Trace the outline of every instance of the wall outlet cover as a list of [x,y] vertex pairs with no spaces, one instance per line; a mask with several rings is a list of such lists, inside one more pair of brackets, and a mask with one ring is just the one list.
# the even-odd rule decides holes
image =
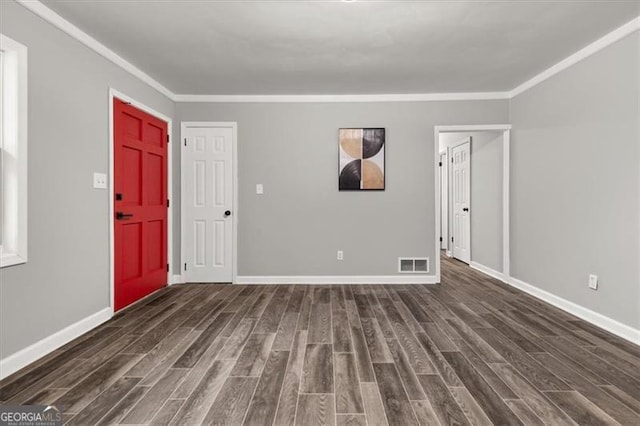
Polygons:
[[597,275],[591,274],[589,276],[589,288],[594,289],[592,290],[597,290],[598,286],[598,279]]
[[107,175],[103,173],[97,173],[97,172],[93,174],[93,188],[98,189],[107,189]]
[[256,184],[256,194],[260,194],[258,195],[264,194],[264,189],[263,184]]
[[344,259],[344,254],[342,250],[338,250],[337,253],[337,260],[341,260],[340,261]]

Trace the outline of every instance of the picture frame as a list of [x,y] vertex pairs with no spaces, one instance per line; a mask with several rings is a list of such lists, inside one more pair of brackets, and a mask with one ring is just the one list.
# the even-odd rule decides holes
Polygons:
[[371,128],[340,128],[338,137],[339,147],[339,191],[384,191],[386,184],[385,162],[386,138],[386,129],[381,127]]

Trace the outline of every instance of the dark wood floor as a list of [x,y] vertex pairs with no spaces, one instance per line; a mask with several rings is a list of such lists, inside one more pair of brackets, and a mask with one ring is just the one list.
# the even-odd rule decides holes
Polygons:
[[527,425],[598,424],[640,425],[640,348],[445,257],[442,285],[267,286],[181,285],[167,288],[113,318],[108,322],[0,383],[0,399],[6,403],[34,403],[62,405],[68,424],[158,424],[301,425],[326,424],[354,425],[473,424]]

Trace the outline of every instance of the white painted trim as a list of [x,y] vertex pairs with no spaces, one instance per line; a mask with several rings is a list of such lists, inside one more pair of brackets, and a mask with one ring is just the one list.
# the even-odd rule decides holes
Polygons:
[[502,218],[503,228],[502,232],[503,236],[503,263],[502,267],[504,276],[510,276],[510,131],[506,129],[503,133],[503,159],[502,180],[503,184],[502,211]]
[[472,268],[501,281],[505,282],[505,275],[502,273],[486,266],[473,261],[471,261],[469,265]]
[[184,283],[184,281],[182,275],[173,275],[171,282],[172,286],[174,284],[180,284]]
[[0,268],[2,268],[17,265],[26,263],[27,259],[22,257],[15,253],[6,251],[1,245],[0,247]]
[[[439,152],[439,134],[449,132],[501,131],[503,132],[503,148],[507,147],[503,152],[503,267],[505,272],[508,273],[510,267],[509,260],[510,247],[509,228],[509,219],[510,211],[509,207],[510,165],[509,150],[511,125],[507,124],[498,124],[494,125],[438,125],[434,126],[434,152],[435,196],[435,252],[436,256],[435,263],[435,275],[439,283],[441,279],[441,270],[440,247],[439,236],[441,227],[440,190]],[[451,252],[447,250],[447,256],[451,257]]]
[[[181,177],[181,194],[186,194],[185,179],[186,167],[184,161],[184,143],[185,133],[187,128],[200,127],[228,127],[232,128],[233,136],[232,162],[233,172],[233,208],[232,221],[233,225],[232,240],[232,283],[236,283],[237,277],[238,247],[237,241],[239,212],[238,181],[238,157],[237,153],[238,147],[238,129],[237,122],[218,122],[196,121],[185,121],[181,123],[180,145]],[[188,282],[188,271],[184,271],[186,247],[185,215],[185,198],[181,196],[181,248],[180,267],[182,282]]]
[[[4,125],[2,149],[16,158],[15,162],[3,163],[1,171],[10,175],[10,179],[5,175],[2,180],[4,185],[16,185],[3,188],[0,192],[0,203],[4,203],[5,209],[3,217],[3,245],[0,245],[0,268],[26,263],[28,259],[28,51],[27,47],[7,36],[0,34],[0,50],[4,52],[3,61],[2,79],[13,79],[15,84],[3,89],[3,96],[1,100],[0,111]],[[6,209],[7,205],[11,205],[11,209]]]
[[511,277],[504,282],[523,291],[562,310],[610,332],[635,344],[640,345],[640,330],[634,328],[619,322],[613,319],[555,295],[518,279]]
[[139,79],[170,99],[175,100],[176,95],[160,83],[106,46],[58,14],[39,1],[33,0],[15,0],[21,5],[78,41]]
[[113,99],[117,98],[130,103],[134,107],[139,109],[167,123],[167,133],[169,137],[167,165],[167,195],[172,207],[168,208],[167,225],[167,261],[169,265],[169,270],[167,273],[167,285],[171,285],[173,276],[173,211],[174,205],[172,185],[173,178],[172,119],[148,106],[110,87],[108,99],[109,103],[109,163],[108,167],[109,183],[108,188],[109,210],[108,214],[109,228],[109,276],[110,306],[113,312],[115,306],[114,299],[115,286],[114,231],[114,222],[115,212],[113,196],[114,180],[114,122]]
[[442,101],[487,100],[496,100],[509,99],[509,92],[475,92],[473,93],[435,93],[413,94],[349,94],[315,95],[298,94],[294,95],[191,95],[181,94],[175,95],[174,101],[179,102],[235,103],[271,103],[275,102],[288,103],[365,102],[409,102]]
[[633,343],[640,344],[640,331],[594,311],[560,297],[516,278],[511,277],[493,269],[476,262],[471,262],[470,267],[520,290],[542,301],[550,304],[564,311],[612,333]]
[[236,276],[236,284],[267,284],[271,285],[276,284],[436,284],[437,282],[435,275],[421,275],[381,276]]
[[435,244],[434,248],[435,264],[435,282],[440,284],[441,280],[440,243],[439,238],[441,230],[441,202],[440,198],[441,184],[441,176],[439,162],[440,157],[439,150],[439,130],[437,126],[434,129],[434,137],[433,141],[434,147],[434,180],[435,216],[435,231],[434,236]]
[[509,93],[509,99],[514,97],[537,85],[555,75],[588,57],[596,53],[636,31],[640,30],[640,16],[636,18],[611,32],[571,55],[513,89]]
[[57,332],[13,354],[8,356],[0,361],[0,380],[1,380],[57,349],[74,339],[89,331],[112,318],[112,310],[109,308],[105,308],[97,312],[72,324]]

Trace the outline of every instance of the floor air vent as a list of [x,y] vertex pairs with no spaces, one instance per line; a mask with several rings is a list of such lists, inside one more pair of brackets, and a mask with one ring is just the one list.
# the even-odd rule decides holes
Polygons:
[[399,258],[398,261],[399,273],[429,273],[429,258]]

